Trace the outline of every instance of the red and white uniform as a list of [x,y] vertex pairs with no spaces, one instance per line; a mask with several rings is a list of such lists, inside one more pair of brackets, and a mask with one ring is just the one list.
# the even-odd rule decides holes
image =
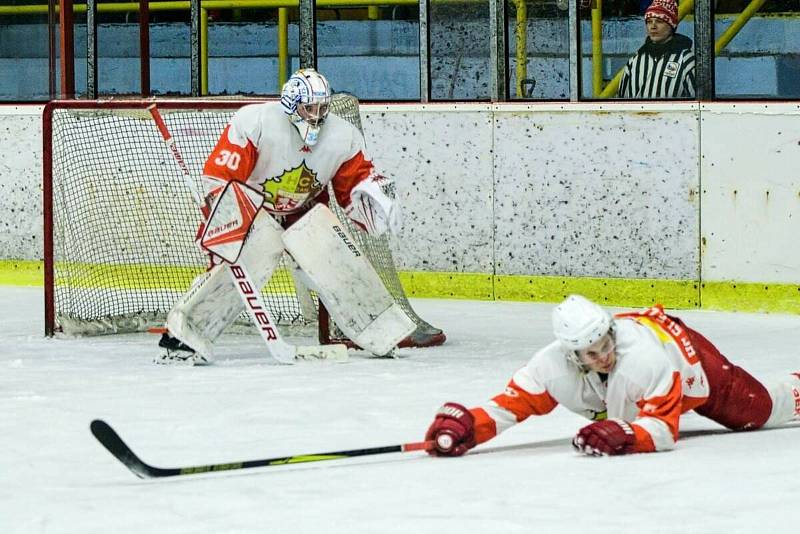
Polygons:
[[229,180],[237,180],[263,192],[267,211],[277,215],[287,215],[313,207],[313,199],[325,191],[328,183],[332,181],[338,203],[345,208],[351,203],[350,194],[353,187],[374,172],[373,165],[364,153],[364,139],[358,129],[340,117],[329,114],[320,132],[318,142],[313,148],[305,145],[278,102],[244,106],[234,114],[206,162],[203,171],[203,178],[206,194],[213,197],[221,191]]
[[644,311],[615,315],[616,363],[605,380],[597,372],[584,372],[566,358],[563,348],[557,340],[536,353],[526,366],[515,373],[504,392],[482,406],[470,410],[474,416],[477,443],[482,443],[532,415],[545,415],[559,404],[589,419],[617,418],[630,422],[635,434],[634,452],[649,452],[673,448],[678,437],[680,415],[691,409],[730,428],[740,430],[780,424],[800,416],[800,379],[794,375],[789,382],[778,384],[768,390],[758,381],[741,368],[732,364],[703,336],[687,327],[679,319],[666,315],[659,306]]

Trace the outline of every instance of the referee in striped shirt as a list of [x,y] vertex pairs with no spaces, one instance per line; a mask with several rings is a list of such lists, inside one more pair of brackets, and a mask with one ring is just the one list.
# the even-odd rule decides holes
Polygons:
[[619,84],[617,96],[621,98],[644,99],[695,98],[695,58],[692,48],[692,41],[684,35],[675,33],[678,23],[678,10],[675,0],[653,0],[644,17],[648,36],[644,44],[635,55],[628,61]]

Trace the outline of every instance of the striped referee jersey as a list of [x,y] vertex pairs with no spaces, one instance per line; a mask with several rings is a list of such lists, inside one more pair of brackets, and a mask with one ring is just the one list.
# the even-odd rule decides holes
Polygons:
[[692,48],[692,41],[684,35],[676,34],[665,44],[655,44],[648,37],[635,56],[628,61],[619,84],[617,96],[621,98],[644,99],[695,98],[695,58]]

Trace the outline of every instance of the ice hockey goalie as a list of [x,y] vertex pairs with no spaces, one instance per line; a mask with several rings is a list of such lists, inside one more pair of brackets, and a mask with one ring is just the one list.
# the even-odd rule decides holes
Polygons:
[[[393,301],[376,273],[350,240],[333,213],[325,207],[329,182],[346,215],[371,234],[395,233],[399,226],[398,208],[382,187],[388,179],[378,172],[366,154],[364,140],[359,130],[344,119],[329,113],[331,93],[327,79],[313,69],[301,69],[292,75],[282,89],[280,102],[249,105],[238,110],[225,128],[203,167],[204,204],[201,208],[206,219],[211,215],[230,181],[262,193],[265,202],[256,215],[238,258],[260,288],[270,277],[286,249],[305,274],[306,283],[316,291],[337,324],[356,344],[380,356],[391,351],[394,345],[414,330],[414,324]],[[207,363],[212,359],[214,341],[244,308],[230,276],[228,263],[211,253],[211,266],[178,301],[167,316],[167,332],[161,336],[159,362]],[[197,235],[203,236],[204,224]]]

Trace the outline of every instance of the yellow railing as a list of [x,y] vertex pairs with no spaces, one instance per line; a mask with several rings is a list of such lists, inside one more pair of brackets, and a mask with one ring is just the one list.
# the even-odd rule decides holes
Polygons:
[[516,38],[516,66],[515,70],[516,80],[516,94],[518,98],[525,98],[524,93],[523,82],[527,77],[527,7],[526,0],[513,0],[516,6],[516,18],[515,22]]
[[602,89],[603,76],[602,61],[603,54],[602,53],[602,0],[595,0],[591,13],[592,43],[592,63],[593,67],[592,74],[592,78],[593,94],[599,93]]
[[741,29],[758,11],[766,2],[766,0],[752,0],[748,5],[725,31],[715,43],[715,53],[719,54],[724,48],[738,33]]

